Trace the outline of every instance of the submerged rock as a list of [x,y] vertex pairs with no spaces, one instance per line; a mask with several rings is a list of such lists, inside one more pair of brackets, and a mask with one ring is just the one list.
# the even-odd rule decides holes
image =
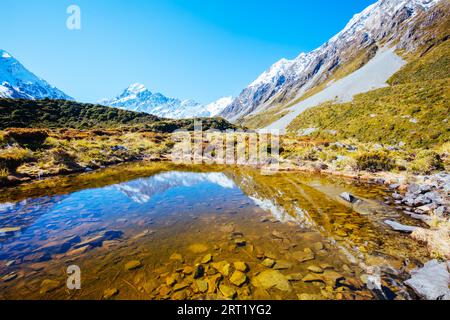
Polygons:
[[202,277],[203,277],[205,270],[203,266],[204,265],[197,265],[195,268],[193,277],[194,279],[198,279]]
[[208,250],[208,246],[205,244],[199,243],[195,243],[197,244],[193,244],[188,247],[189,250],[194,253],[198,253],[197,254],[206,252]]
[[219,287],[219,290],[225,298],[229,299],[233,299],[236,295],[236,290],[233,288],[226,285],[221,284]]
[[188,287],[190,285],[186,282],[184,282],[182,283],[176,284],[173,288],[174,292],[176,292],[184,289]]
[[314,273],[319,273],[319,274],[324,272],[324,271],[321,267],[312,265],[313,266],[309,266],[308,269],[310,271]]
[[290,284],[287,278],[280,272],[276,270],[267,270],[262,272],[255,277],[254,277],[252,282],[254,286],[259,287],[266,289],[276,288],[282,291],[290,292],[292,289]]
[[390,220],[385,220],[384,223],[390,226],[393,230],[401,232],[410,233],[411,233],[418,229],[418,227],[413,226],[409,226],[401,224],[397,222]]
[[210,254],[208,254],[204,256],[201,261],[202,264],[207,264],[211,262],[212,260],[212,255]]
[[241,247],[245,247],[246,245],[246,240],[243,238],[236,238],[238,239],[234,239],[234,242],[236,246]]
[[418,295],[427,300],[450,300],[450,291],[449,287],[450,281],[450,274],[448,268],[449,262],[443,262],[439,263],[436,259],[428,262],[421,268],[416,269],[411,272],[412,277],[404,283],[412,288]]
[[239,271],[243,272],[247,272],[248,270],[248,265],[244,262],[234,262],[234,268]]
[[226,261],[220,261],[222,262],[212,263],[211,266],[224,276],[228,276],[230,272],[231,268],[231,264]]
[[184,260],[181,254],[177,253],[174,253],[170,256],[169,260],[176,261],[180,261],[182,264],[184,261]]
[[197,280],[196,279],[196,284],[198,289],[201,293],[205,293],[208,289],[208,282],[204,280],[199,280],[201,279]]
[[304,282],[324,282],[323,278],[316,274],[310,273],[303,277],[302,280]]
[[103,294],[103,298],[107,300],[110,299],[115,296],[119,293],[119,290],[116,288],[112,288],[105,290]]
[[273,260],[269,258],[266,258],[262,263],[262,265],[267,266],[265,267],[272,268],[275,264],[276,262]]
[[243,272],[239,271],[235,271],[231,277],[230,278],[230,282],[235,285],[239,287],[244,284],[247,280],[247,277]]
[[278,260],[273,267],[273,269],[278,270],[283,270],[288,269],[292,267],[292,263],[289,262],[284,260]]
[[326,299],[322,296],[318,294],[308,294],[305,293],[301,294],[297,294],[298,300],[308,301],[319,300],[324,300]]
[[42,281],[41,286],[40,292],[41,294],[45,294],[52,291],[56,290],[60,285],[60,282],[58,281],[47,279]]
[[315,256],[312,250],[308,248],[307,248],[302,251],[298,251],[293,253],[292,257],[300,262],[304,262],[312,260],[316,259],[315,258]]
[[286,277],[289,281],[301,281],[303,277],[303,275],[299,273],[293,273],[295,274],[291,274]]
[[357,201],[357,198],[351,194],[347,192],[343,192],[345,193],[340,194],[340,197],[344,200],[348,202],[353,204],[354,203]]
[[142,267],[142,263],[138,260],[134,260],[126,263],[124,268],[126,269],[124,270],[131,271],[137,269],[141,267]]
[[1,280],[4,282],[8,282],[13,280],[17,278],[18,277],[16,273],[12,273],[8,274],[2,277]]

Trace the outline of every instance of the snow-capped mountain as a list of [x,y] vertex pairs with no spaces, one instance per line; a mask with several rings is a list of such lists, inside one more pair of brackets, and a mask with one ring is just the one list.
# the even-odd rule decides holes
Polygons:
[[384,46],[406,49],[411,51],[421,45],[421,38],[418,34],[422,27],[414,24],[416,17],[425,14],[437,5],[446,0],[379,0],[351,19],[344,29],[316,50],[306,53],[302,53],[296,58],[292,60],[282,59],[273,65],[246,88],[241,93],[220,115],[232,121],[242,118],[250,114],[255,114],[277,105],[283,106],[300,97],[309,90],[329,80],[336,70],[349,64],[359,58],[366,63],[376,56],[377,52]]
[[211,117],[215,116],[231,103],[232,97],[222,98],[217,101],[207,105],[201,104],[191,99],[183,100],[167,97],[160,93],[153,93],[142,84],[136,83],[131,85],[115,98],[109,100],[107,99],[101,100],[100,103],[109,106],[133,111],[149,113],[161,117],[166,118],[179,119],[197,117]]
[[111,187],[118,190],[137,203],[144,204],[149,202],[155,195],[162,194],[171,189],[182,187],[192,187],[199,184],[213,184],[225,189],[231,189],[235,188],[234,182],[223,173],[200,173],[178,172],[166,172],[147,178],[130,181]]
[[74,99],[60,90],[52,86],[42,79],[38,77],[25,68],[25,67],[10,54],[4,50],[0,50],[0,97],[3,98],[31,99],[31,100],[48,98],[55,99],[72,100]]
[[224,110],[227,106],[231,104],[233,100],[233,96],[227,96],[229,97],[224,97],[219,99],[216,101],[209,104],[205,106],[206,111],[208,112],[210,117],[212,117],[216,116]]

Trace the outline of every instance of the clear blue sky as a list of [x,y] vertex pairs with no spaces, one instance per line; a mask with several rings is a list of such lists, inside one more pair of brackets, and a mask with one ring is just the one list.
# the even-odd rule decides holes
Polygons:
[[[9,52],[34,73],[81,101],[96,101],[102,98],[115,96],[131,83],[141,82],[151,90],[182,99],[192,98],[204,104],[228,95],[235,96],[269,66],[283,57],[292,59],[301,52],[315,49],[343,28],[351,17],[376,0],[145,0],[39,0],[11,0],[4,3],[0,12],[0,48]],[[75,3],[81,8],[82,30],[73,31],[66,29],[67,7]]]

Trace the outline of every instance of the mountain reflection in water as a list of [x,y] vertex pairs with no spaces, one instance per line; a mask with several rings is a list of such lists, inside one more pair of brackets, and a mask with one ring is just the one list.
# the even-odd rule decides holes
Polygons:
[[[94,292],[101,292],[114,282],[120,289],[120,298],[159,299],[171,297],[163,294],[161,274],[176,272],[188,264],[195,265],[209,252],[215,260],[244,261],[251,267],[247,275],[250,279],[268,268],[261,264],[261,258],[270,257],[279,263],[278,267],[286,276],[291,273],[307,275],[309,267],[327,266],[334,271],[325,271],[326,279],[313,286],[306,282],[290,282],[289,290],[266,295],[249,281],[237,292],[237,298],[297,298],[299,294],[317,294],[326,289],[320,283],[330,286],[329,281],[338,275],[360,284],[359,277],[374,266],[386,285],[395,282],[394,290],[405,299],[410,297],[405,287],[401,285],[401,267],[426,257],[426,250],[408,238],[386,229],[381,221],[387,217],[398,216],[398,211],[383,204],[384,189],[312,175],[282,173],[266,176],[255,170],[243,168],[214,168],[182,167],[178,169],[166,164],[131,164],[95,173],[57,178],[11,189],[10,199],[2,193],[0,208],[0,278],[6,276],[9,281],[0,282],[0,298],[43,298],[39,287],[44,279],[57,278],[62,284],[66,275],[60,272],[73,262],[84,270],[87,289],[67,296],[63,286],[43,296],[53,298],[100,298]],[[134,283],[122,266],[129,260],[140,260],[146,267],[143,277],[156,286],[151,290],[140,290],[122,286],[123,282]],[[358,206],[352,206],[339,200],[338,194],[347,190],[362,200]],[[186,289],[188,299],[221,298],[218,290],[206,295]],[[361,289],[359,293],[350,293],[363,298],[369,298],[372,294]],[[172,255],[182,253],[183,260],[172,260]],[[392,275],[393,268],[397,270],[395,280]]]

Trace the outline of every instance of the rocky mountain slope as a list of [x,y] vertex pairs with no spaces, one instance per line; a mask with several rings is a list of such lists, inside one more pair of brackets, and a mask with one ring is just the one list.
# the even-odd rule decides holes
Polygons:
[[183,100],[167,97],[160,93],[153,93],[141,84],[137,83],[131,85],[115,98],[101,100],[100,103],[106,105],[132,111],[144,112],[165,118],[180,119],[196,117],[214,117],[224,109],[232,101],[231,97],[222,98],[217,101],[207,105],[201,104],[193,100]]
[[[282,59],[265,72],[246,88],[242,92],[221,114],[225,118],[235,121],[240,119],[245,121],[254,116],[263,115],[265,119],[259,127],[264,127],[283,117],[293,109],[286,109],[294,106],[299,102],[318,93],[327,87],[362,68],[372,60],[392,48],[413,51],[430,39],[422,32],[439,18],[439,13],[434,9],[446,5],[444,0],[380,0],[360,13],[354,16],[344,29],[319,48],[309,53],[301,53],[297,58],[290,60]],[[384,86],[388,78],[404,64],[398,61],[392,65],[391,61],[396,60],[396,56],[384,54],[388,62],[379,64],[380,69],[387,65],[393,66],[383,77],[379,77],[377,82],[363,88],[355,94]],[[284,129],[296,116],[291,116],[276,127]]]
[[0,49],[0,98],[31,99],[31,100],[48,98],[55,99],[72,100],[74,99],[60,90],[52,86],[42,79],[38,77],[25,68],[22,64],[6,51]]

